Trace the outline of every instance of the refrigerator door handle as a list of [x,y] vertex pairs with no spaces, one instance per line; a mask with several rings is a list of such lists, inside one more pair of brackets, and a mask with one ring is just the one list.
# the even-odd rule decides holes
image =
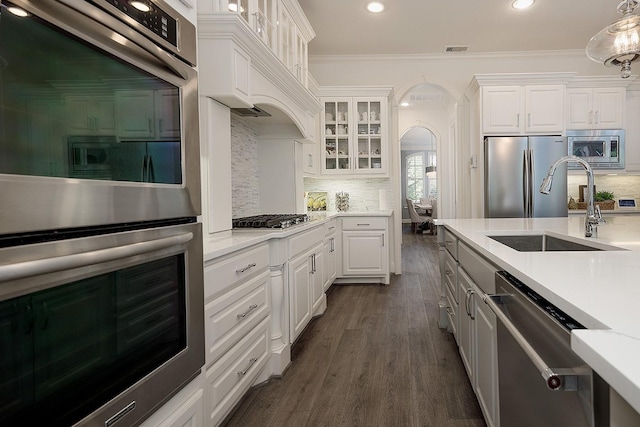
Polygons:
[[524,213],[524,217],[530,217],[530,197],[531,199],[530,190],[531,186],[530,181],[530,173],[531,173],[529,161],[529,150],[525,149],[523,152],[523,167],[524,171],[523,180],[523,197]]
[[534,154],[533,149],[529,149],[528,154],[529,158],[528,159],[529,167],[530,171],[528,176],[530,181],[529,194],[529,217],[534,217],[534,201],[535,197],[534,196],[536,189],[536,184],[534,181],[535,170],[534,159]]

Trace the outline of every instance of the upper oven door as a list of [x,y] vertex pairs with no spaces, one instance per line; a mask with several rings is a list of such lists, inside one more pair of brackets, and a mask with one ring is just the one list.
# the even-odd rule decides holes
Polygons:
[[[197,216],[200,212],[200,171],[197,86],[197,72],[179,57],[194,58],[190,50],[195,48],[195,31],[193,26],[160,0],[152,2],[151,18],[147,19],[141,11],[132,18],[119,11],[124,1],[48,0],[1,0],[0,41],[0,195],[3,207],[0,211],[0,235],[35,231]],[[17,7],[25,12],[22,17],[10,12]],[[168,41],[161,43],[157,39],[165,36]],[[83,141],[82,150],[78,150],[78,141]]]

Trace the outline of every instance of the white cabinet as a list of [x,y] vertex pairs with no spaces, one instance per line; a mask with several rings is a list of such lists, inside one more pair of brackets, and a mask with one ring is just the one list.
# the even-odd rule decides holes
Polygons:
[[204,272],[205,302],[204,314],[205,318],[205,364],[206,374],[204,390],[205,402],[205,425],[218,425],[229,413],[254,382],[269,360],[269,332],[271,305],[269,262],[269,245],[261,244],[228,255],[206,263]]
[[117,135],[121,138],[146,138],[167,139],[180,137],[180,122],[179,99],[177,91],[171,90],[138,90],[134,91],[122,91],[116,92],[115,101],[117,117]]
[[564,128],[564,107],[565,85],[531,85],[527,86],[511,85],[509,86],[482,86],[482,130],[484,134],[527,133],[562,132]]
[[154,95],[153,91],[147,90],[138,90],[136,91],[122,91],[116,92],[117,130],[117,135],[121,138],[148,138],[154,136]]
[[69,134],[75,134],[86,135],[91,134],[114,135],[116,131],[116,126],[115,103],[113,96],[77,95],[67,96],[65,100],[68,120],[68,130]]
[[350,217],[342,219],[342,266],[341,277],[357,277],[361,278],[371,276],[381,278],[384,284],[389,284],[389,257],[388,222],[386,217]]
[[[159,410],[141,424],[141,427],[205,427],[203,412],[203,390],[199,389],[190,394],[186,394],[187,398],[183,398],[183,391],[175,396]],[[188,386],[184,391],[190,391]],[[199,383],[201,381],[195,380]]]
[[388,127],[387,98],[381,97],[337,97],[335,98],[321,98],[325,111],[321,118],[321,143],[322,174],[367,174],[384,175],[389,171],[388,143]]
[[292,236],[288,241],[290,258],[288,266],[289,313],[290,343],[294,342],[307,325],[313,316],[322,312],[326,306],[326,299],[323,286],[324,285],[323,274],[324,270],[323,247],[324,227],[319,226],[312,229]]
[[324,282],[323,287],[325,291],[329,288],[337,276],[337,256],[336,233],[337,227],[336,220],[334,219],[325,224],[325,235],[323,243],[323,252],[324,272],[323,276]]
[[567,90],[566,129],[616,129],[623,128],[626,96],[626,89],[623,87],[601,87],[597,88],[568,88]]
[[171,90],[159,90],[154,92],[155,112],[154,120],[156,127],[156,134],[158,138],[179,138],[181,126],[180,117],[180,108],[178,92]]
[[322,245],[320,244],[291,260],[289,264],[289,288],[290,294],[291,338],[291,342],[294,342],[312,318],[314,310],[319,304],[324,293],[322,275]]

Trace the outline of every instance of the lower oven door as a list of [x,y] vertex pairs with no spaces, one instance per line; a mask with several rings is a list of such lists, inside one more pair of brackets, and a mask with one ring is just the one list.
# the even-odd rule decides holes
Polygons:
[[199,373],[204,363],[203,328],[203,273],[201,224],[193,222],[183,224],[89,236],[0,249],[0,425],[111,425],[121,419],[121,425],[136,425]]

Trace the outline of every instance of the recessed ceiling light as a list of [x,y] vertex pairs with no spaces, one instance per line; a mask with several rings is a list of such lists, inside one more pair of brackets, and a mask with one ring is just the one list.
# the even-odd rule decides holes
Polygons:
[[11,6],[7,8],[8,11],[15,15],[20,17],[24,17],[28,16],[28,14],[25,10],[18,7]]
[[518,10],[526,9],[533,5],[533,4],[535,0],[516,0],[512,3],[512,7],[515,9],[520,9]]
[[405,101],[404,101],[399,104],[403,107],[406,107],[410,105],[409,102]]
[[378,2],[369,2],[366,7],[368,11],[374,13],[378,13],[382,12],[385,8],[385,7],[382,3]]

